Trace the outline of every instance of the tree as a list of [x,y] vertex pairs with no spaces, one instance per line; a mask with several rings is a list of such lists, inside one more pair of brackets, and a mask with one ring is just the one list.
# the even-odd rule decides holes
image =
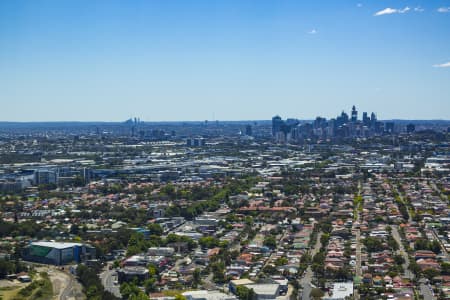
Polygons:
[[281,257],[277,259],[276,258],[275,264],[276,266],[280,266],[288,264],[289,261],[288,260],[286,257]]
[[114,300],[118,298],[107,291],[105,291],[100,279],[97,274],[96,270],[83,265],[79,265],[77,269],[77,275],[79,280],[83,286],[86,293],[89,299],[109,299]]
[[383,244],[382,241],[377,238],[371,237],[369,237],[365,239],[364,238],[363,243],[366,247],[368,252],[376,252],[384,250]]
[[253,289],[246,288],[248,287],[241,285],[236,288],[236,293],[239,299],[242,300],[253,300],[255,294]]
[[441,270],[443,275],[450,275],[450,263],[445,262],[441,264]]
[[432,280],[434,277],[439,275],[440,273],[440,272],[434,269],[430,268],[425,270],[424,269],[423,274],[427,279]]
[[143,285],[145,288],[146,293],[156,292],[156,278],[152,277],[144,281]]
[[161,226],[158,224],[156,224],[152,223],[147,226],[147,228],[150,232],[150,236],[151,235],[161,236],[163,234],[163,230]]
[[211,266],[213,273],[213,278],[214,282],[220,283],[224,283],[226,278],[225,277],[225,264],[222,262],[215,262],[211,264]]
[[327,233],[323,233],[321,237],[320,236],[320,241],[322,245],[326,245],[328,243],[330,236],[331,235]]
[[323,297],[324,296],[324,292],[321,289],[317,288],[313,288],[311,291],[310,296],[315,299],[319,299]]
[[396,240],[391,236],[389,236],[387,240],[388,245],[391,250],[394,251],[398,250],[399,248],[399,246]]
[[210,249],[215,247],[219,246],[220,242],[217,238],[210,236],[207,237],[203,237],[198,240],[200,241],[198,241],[201,247]]
[[188,299],[184,296],[180,294],[178,294],[175,296],[175,300],[186,300]]
[[268,247],[273,249],[276,248],[277,244],[277,242],[274,236],[270,235],[268,236],[266,236],[264,240],[263,244]]
[[405,261],[402,255],[395,255],[394,258],[395,264],[398,265],[403,265],[401,264],[405,263]]
[[148,268],[149,272],[149,276],[152,277],[157,276],[159,272],[156,266],[152,264],[149,264]]
[[124,299],[131,299],[132,296],[135,296],[142,292],[139,288],[138,286],[133,283],[129,283],[125,282],[126,283],[121,284],[120,288],[120,292]]
[[278,273],[278,270],[272,265],[269,264],[267,265],[263,268],[263,272],[269,275],[273,275]]
[[76,224],[72,224],[70,228],[70,233],[74,235],[78,235],[79,233],[79,226]]
[[199,268],[196,268],[193,273],[193,286],[196,288],[200,283],[201,285],[201,272]]

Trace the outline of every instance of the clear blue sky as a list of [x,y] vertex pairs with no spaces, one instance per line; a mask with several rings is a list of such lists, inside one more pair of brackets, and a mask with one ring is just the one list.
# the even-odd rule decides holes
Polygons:
[[0,121],[104,120],[119,121],[135,116],[147,121],[172,120],[220,120],[269,119],[274,115],[310,119],[318,115],[332,117],[355,104],[360,111],[376,111],[379,118],[430,119],[450,119],[450,0],[394,1],[372,0],[368,1],[232,0],[213,1],[173,0],[118,1],[72,0],[1,0],[0,8]]

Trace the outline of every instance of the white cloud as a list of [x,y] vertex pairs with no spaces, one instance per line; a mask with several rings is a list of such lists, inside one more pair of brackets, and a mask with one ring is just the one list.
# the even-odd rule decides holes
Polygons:
[[317,34],[317,30],[315,29],[311,29],[313,30],[308,31],[308,34]]
[[386,8],[382,10],[375,13],[374,16],[379,16],[389,14],[393,14],[399,12],[397,11],[399,10],[390,8]]
[[398,10],[398,13],[405,13],[409,11],[410,9],[408,6],[403,9]]
[[446,62],[448,63],[437,64],[433,65],[433,67],[438,68],[450,68],[450,62]]
[[419,6],[417,7],[415,7],[414,10],[416,12],[422,12],[425,10]]
[[[406,13],[411,10],[411,8],[407,6],[402,9],[389,8],[389,7],[375,13],[374,16],[388,15],[391,14],[401,14]],[[421,8],[419,6],[418,8],[414,9],[415,11],[420,11]],[[417,9],[419,9],[419,10],[415,10]]]
[[450,11],[450,7],[441,7],[437,9],[438,12],[443,13],[449,13]]

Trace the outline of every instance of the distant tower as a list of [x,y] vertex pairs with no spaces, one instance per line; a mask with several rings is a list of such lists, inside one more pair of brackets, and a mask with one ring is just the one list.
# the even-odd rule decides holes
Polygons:
[[252,136],[252,125],[248,124],[249,125],[246,125],[245,131],[245,135],[250,136]]
[[363,123],[365,126],[369,126],[370,124],[370,117],[369,119],[368,114],[367,112],[363,112],[363,116],[362,119]]
[[284,123],[280,116],[276,115],[278,116],[273,117],[272,120],[272,136],[276,136],[277,133],[280,132],[283,124]]
[[351,115],[351,120],[352,122],[356,122],[357,121],[357,117],[358,113],[354,105],[353,104]]

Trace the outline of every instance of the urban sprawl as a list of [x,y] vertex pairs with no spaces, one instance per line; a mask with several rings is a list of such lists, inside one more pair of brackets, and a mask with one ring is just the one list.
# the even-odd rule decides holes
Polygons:
[[361,118],[354,105],[349,115],[343,112],[333,119],[317,118],[311,121],[273,117],[271,121],[142,122],[138,117],[119,123],[0,123],[0,299],[74,299],[187,300],[402,299],[450,299],[450,180],[450,121],[382,121],[373,113],[362,113]]

